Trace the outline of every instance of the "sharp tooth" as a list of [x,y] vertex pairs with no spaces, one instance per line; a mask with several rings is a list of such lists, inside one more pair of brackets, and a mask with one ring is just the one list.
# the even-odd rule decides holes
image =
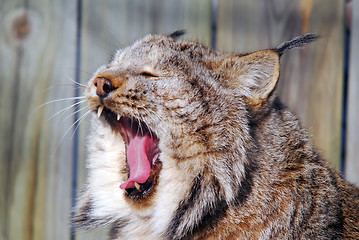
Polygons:
[[139,183],[135,182],[134,184],[137,190],[140,191],[140,187],[141,187]]
[[117,121],[121,120],[120,119],[120,114],[117,114]]
[[100,105],[102,106],[99,106],[97,113],[98,118],[100,118],[101,115],[103,111],[104,107],[104,105]]

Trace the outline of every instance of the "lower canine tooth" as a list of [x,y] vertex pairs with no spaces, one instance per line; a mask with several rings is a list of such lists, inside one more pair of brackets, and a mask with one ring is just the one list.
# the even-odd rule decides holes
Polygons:
[[139,183],[135,182],[134,184],[136,188],[136,189],[140,191],[140,187],[141,187]]
[[104,105],[102,105],[98,107],[97,115],[99,119],[103,111],[104,107]]
[[120,119],[120,114],[117,114],[117,121],[121,120]]

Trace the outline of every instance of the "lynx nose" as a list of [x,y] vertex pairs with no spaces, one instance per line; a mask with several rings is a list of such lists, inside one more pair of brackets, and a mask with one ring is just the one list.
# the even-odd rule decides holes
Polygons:
[[116,89],[117,88],[113,87],[111,80],[108,79],[103,77],[97,77],[94,81],[94,85],[96,88],[96,93],[100,98],[104,98],[107,97],[110,92]]

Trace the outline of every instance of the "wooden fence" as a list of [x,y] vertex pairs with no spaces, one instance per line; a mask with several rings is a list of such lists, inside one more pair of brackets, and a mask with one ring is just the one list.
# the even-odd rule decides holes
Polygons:
[[[277,46],[283,41],[307,32],[318,32],[323,38],[304,49],[291,50],[282,57],[281,79],[277,90],[284,103],[299,114],[305,126],[312,132],[315,143],[336,168],[345,170],[347,178],[359,183],[359,161],[355,159],[359,154],[359,93],[359,1],[354,0],[352,8],[347,9],[346,1],[330,0],[181,0],[106,0],[102,1],[90,0],[0,0],[0,203],[0,239],[105,239],[106,230],[71,235],[70,219],[73,193],[83,184],[86,176],[85,163],[85,140],[87,124],[85,119],[74,134],[75,121],[81,119],[83,111],[74,114],[74,109],[68,107],[76,102],[76,97],[84,91],[75,87],[73,81],[78,81],[84,84],[98,66],[109,61],[116,48],[122,47],[149,33],[168,33],[180,29],[187,29],[186,38],[199,41],[227,52],[245,52]],[[352,13],[352,21],[345,20]]]

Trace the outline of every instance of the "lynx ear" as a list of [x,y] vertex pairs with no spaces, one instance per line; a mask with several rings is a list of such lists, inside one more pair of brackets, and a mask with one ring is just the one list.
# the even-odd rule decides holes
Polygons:
[[236,89],[240,91],[244,91],[250,105],[256,106],[260,106],[261,103],[267,99],[274,89],[278,80],[280,67],[279,62],[279,54],[272,50],[264,50],[240,56],[236,55],[229,56],[222,60],[218,70],[224,75],[224,80],[229,87]]
[[219,61],[212,65],[212,69],[220,76],[227,85],[240,91],[245,91],[244,93],[248,98],[248,103],[254,106],[260,106],[262,102],[266,100],[274,90],[278,80],[280,67],[279,62],[280,57],[283,53],[292,48],[301,47],[318,39],[319,35],[312,33],[308,33],[302,36],[298,36],[282,44],[276,48],[268,50],[263,50],[248,54],[227,56]]

